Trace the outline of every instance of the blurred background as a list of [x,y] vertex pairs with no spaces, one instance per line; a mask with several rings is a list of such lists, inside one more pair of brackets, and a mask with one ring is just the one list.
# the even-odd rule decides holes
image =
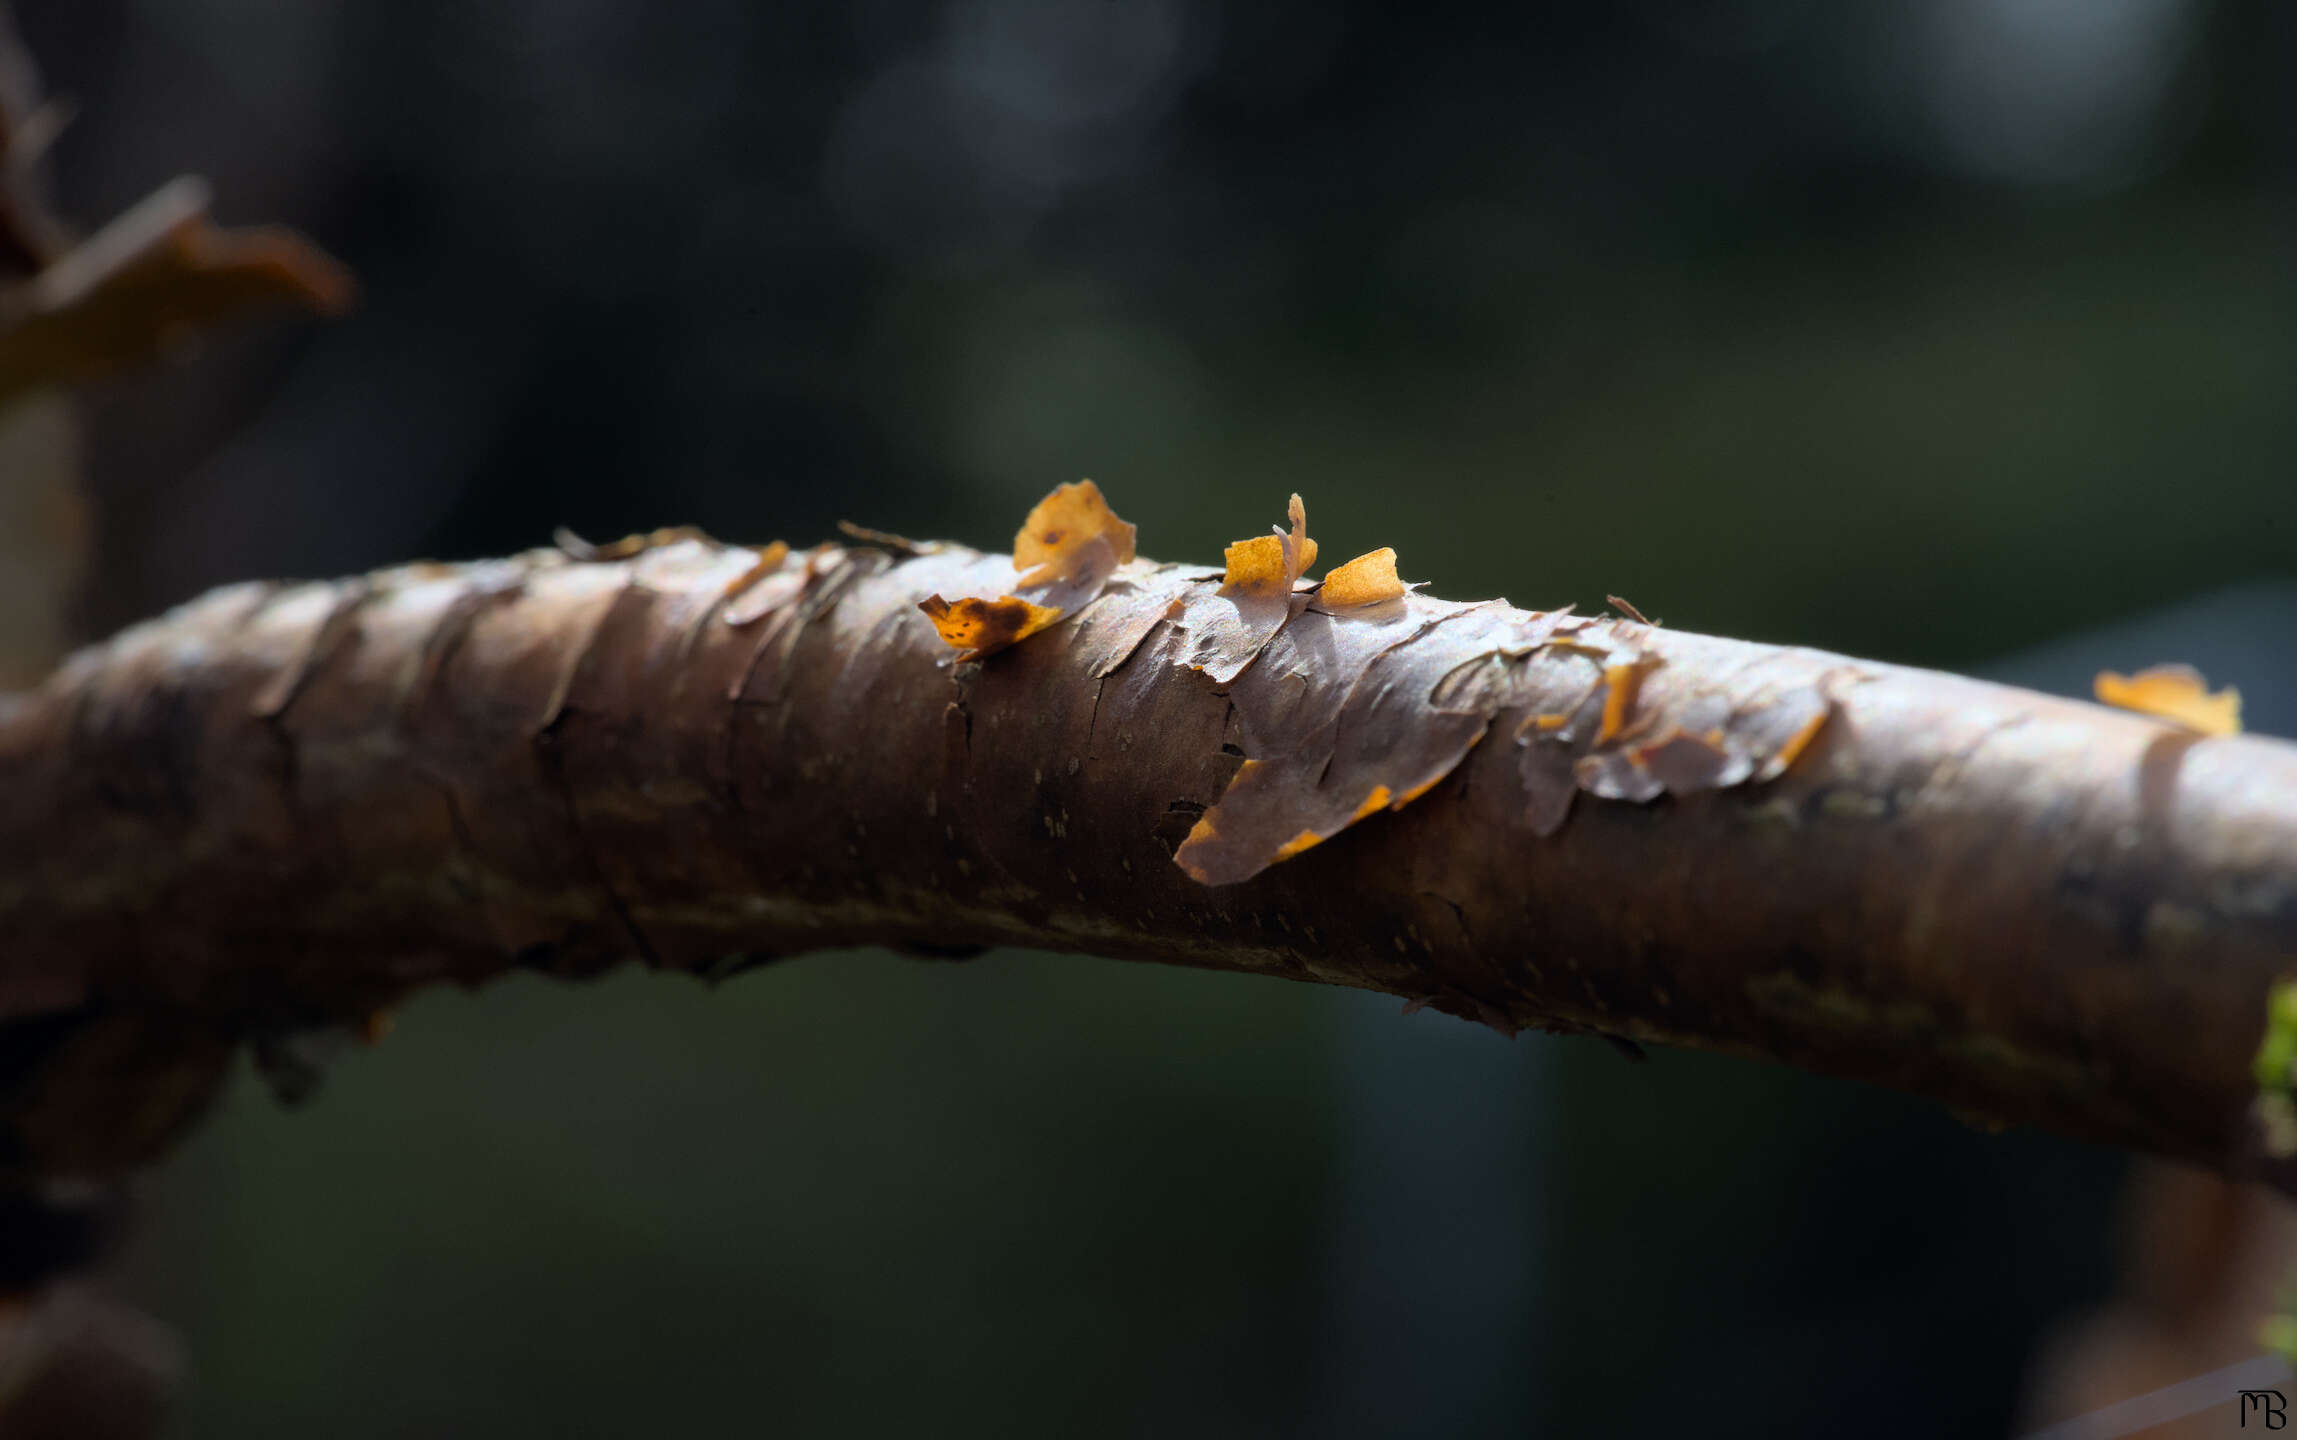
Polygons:
[[[2297,10],[2268,0],[1647,0],[1613,5],[1176,0],[875,0],[770,7],[736,0],[18,0],[18,26],[76,118],[54,152],[60,210],[92,225],[187,168],[215,180],[221,219],[291,221],[356,267],[366,300],[346,322],[243,328],[184,366],[84,397],[98,568],[76,622],[93,635],[228,579],[337,572],[692,521],[733,539],[814,541],[840,519],[1002,548],[1030,502],[1058,481],[1095,477],[1158,558],[1209,560],[1303,492],[1328,555],[1388,544],[1442,595],[1547,607],[1620,593],[1668,623],[2086,689],[2090,668],[2188,658],[2248,690],[2259,729],[2297,730]],[[2009,1434],[2038,1356],[2112,1289],[2122,1159],[2041,1136],[1981,1134],[1931,1105],[1741,1062],[1491,1034],[1375,997],[1108,962],[1004,953],[958,967],[853,953],[776,965],[717,991],[659,976],[424,996],[293,1113],[247,1080],[153,1186],[123,1283],[186,1338],[180,1436],[632,1433],[1904,1435]]]

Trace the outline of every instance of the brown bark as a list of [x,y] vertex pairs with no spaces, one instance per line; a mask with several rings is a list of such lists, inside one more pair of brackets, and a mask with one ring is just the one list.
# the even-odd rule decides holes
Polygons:
[[[194,1111],[237,1042],[362,1019],[423,983],[479,983],[519,966],[583,976],[626,959],[709,975],[749,959],[868,943],[939,953],[1010,944],[1376,988],[1490,1023],[1722,1049],[1922,1092],[1988,1121],[2028,1123],[2241,1172],[2259,1169],[2247,1114],[2267,987],[2297,948],[2297,746],[2255,737],[2202,738],[2152,719],[1954,677],[1649,627],[1410,597],[1328,615],[1297,593],[1269,629],[1207,569],[1129,563],[1092,602],[978,662],[954,663],[919,602],[1012,592],[1011,561],[954,547],[822,548],[789,556],[669,536],[647,549],[404,569],[340,583],[226,589],[78,655],[41,691],[0,704],[1,1117],[18,1166],[40,1174],[107,1174],[149,1158]],[[1191,669],[1250,629],[1258,658]]]

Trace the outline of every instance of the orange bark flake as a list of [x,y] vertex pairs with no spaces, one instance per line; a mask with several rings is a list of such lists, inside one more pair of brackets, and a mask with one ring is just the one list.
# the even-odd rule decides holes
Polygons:
[[[1391,804],[1392,796],[1387,786],[1377,784],[1357,808],[1350,823],[1366,818]],[[1407,803],[1420,792],[1415,791],[1412,795],[1407,795],[1403,803]]]
[[1640,685],[1643,667],[1638,661],[1605,666],[1604,681],[1607,687],[1600,726],[1596,738],[1598,744],[1606,743],[1622,733]]
[[1031,636],[1098,598],[1118,569],[1135,558],[1136,527],[1116,516],[1095,484],[1088,480],[1058,486],[1033,508],[1015,538],[1013,591],[992,599],[978,597],[947,601],[937,594],[921,604],[944,641],[961,650],[960,661],[979,660]]
[[1325,837],[1312,830],[1305,830],[1277,849],[1273,858],[1276,862],[1288,859],[1321,843]]
[[[964,561],[948,589],[1009,583],[1014,593],[950,600],[936,592],[919,605],[961,660],[978,660],[1077,615],[1068,653],[1098,681],[1145,648],[1158,658],[1126,684],[1148,684],[1163,665],[1196,672],[1229,696],[1246,760],[1176,848],[1177,864],[1205,885],[1233,884],[1432,791],[1508,710],[1526,796],[1522,819],[1538,834],[1562,825],[1575,792],[1637,803],[1773,779],[1793,763],[1825,725],[1833,701],[1817,684],[1774,685],[1752,669],[1725,687],[1665,667],[1640,636],[1645,622],[1593,621],[1564,610],[1518,613],[1500,601],[1467,606],[1426,599],[1399,579],[1393,548],[1381,547],[1333,569],[1313,591],[1300,583],[1315,554],[1300,496],[1289,496],[1287,528],[1227,546],[1223,572],[1135,563],[1133,527],[1116,518],[1093,484],[1060,486],[1034,509],[1016,542],[1011,582],[1000,581],[996,556]],[[786,579],[768,575],[755,588],[784,587]],[[922,564],[958,564],[918,551]]]
[[1352,619],[1309,608],[1285,622],[1229,690],[1249,758],[1174,856],[1185,872],[1205,884],[1235,884],[1385,810],[1401,809],[1446,776],[1484,734],[1497,699],[1486,695],[1469,710],[1436,709],[1429,698],[1441,680],[1475,657],[1501,648],[1525,653],[1544,641],[1552,621],[1520,618],[1499,606],[1454,606],[1408,597],[1404,603]]
[[935,593],[917,606],[931,619],[942,641],[960,650],[959,661],[978,659],[1033,635],[1059,619],[1063,611],[1008,595],[997,599],[962,598],[952,602]]
[[1236,542],[1224,550],[1224,591],[1233,594],[1281,596],[1289,592],[1291,581],[1285,572],[1283,540],[1271,534]]
[[781,569],[791,551],[786,542],[776,540],[756,551],[756,559],[749,567],[729,583],[721,598],[731,601],[769,575]]
[[2230,687],[2212,694],[2201,674],[2189,665],[2164,663],[2127,676],[2111,671],[2100,672],[2094,683],[2094,696],[2105,704],[2154,716],[2206,735],[2228,735],[2241,732],[2239,691]]
[[1291,530],[1240,541],[1225,548],[1222,582],[1216,591],[1185,596],[1183,613],[1176,623],[1188,639],[1180,663],[1225,686],[1246,670],[1272,638],[1308,604],[1305,596],[1294,594],[1294,587],[1316,557],[1317,545],[1306,533],[1304,504],[1298,494],[1291,495],[1288,508]]
[[[1033,508],[1014,540],[1013,563],[1023,574],[1020,585],[1027,588],[1077,578],[1103,565],[1109,570],[1135,559],[1137,527],[1116,516],[1093,480],[1059,485]],[[1106,546],[1106,556],[1096,551],[1096,541]]]
[[1759,767],[1754,778],[1758,780],[1774,779],[1791,766],[1823,728],[1831,713],[1831,706],[1818,696],[1808,718],[1778,747],[1769,760]]
[[1287,597],[1302,574],[1314,563],[1318,546],[1306,533],[1304,504],[1297,492],[1290,497],[1288,511],[1291,529],[1232,543],[1224,551],[1223,593],[1259,597]]
[[555,536],[559,549],[572,559],[588,562],[612,562],[636,558],[650,551],[665,548],[683,541],[696,540],[706,541],[709,537],[696,526],[682,525],[629,534],[613,541],[594,544],[562,527]]
[[1397,575],[1395,550],[1384,546],[1335,568],[1326,575],[1317,603],[1328,609],[1355,608],[1384,603],[1402,598],[1407,588]]

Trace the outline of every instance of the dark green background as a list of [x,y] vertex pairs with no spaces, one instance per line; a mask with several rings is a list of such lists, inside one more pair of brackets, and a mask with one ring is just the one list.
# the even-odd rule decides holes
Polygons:
[[[66,208],[93,220],[182,168],[213,175],[228,219],[292,219],[352,261],[369,291],[356,318],[217,341],[197,366],[95,396],[90,446],[106,569],[85,616],[99,630],[221,581],[523,548],[564,522],[594,536],[688,521],[737,538],[814,540],[839,519],[997,546],[1052,483],[1095,477],[1156,557],[1208,560],[1303,492],[1327,555],[1388,544],[1442,595],[1548,606],[1620,593],[1673,624],[1964,669],[2297,565],[2297,277],[2291,12],[2266,2],[1644,0],[1619,6],[868,3],[831,7],[524,0],[48,0],[18,18],[82,116],[57,155]],[[424,996],[293,1114],[245,1082],[153,1187],[125,1281],[182,1330],[194,1367],[179,1434],[1266,1433],[1912,1435],[2005,1433],[2035,1344],[2105,1292],[2118,1158],[2033,1136],[1986,1137],[1919,1103],[1738,1062],[1492,1035],[1370,997],[1073,958],[1000,954],[960,967],[845,954],[778,965],[716,991],[662,976]],[[2236,650],[2253,691],[2289,671],[2271,625]],[[2224,634],[2283,591],[2166,635]]]

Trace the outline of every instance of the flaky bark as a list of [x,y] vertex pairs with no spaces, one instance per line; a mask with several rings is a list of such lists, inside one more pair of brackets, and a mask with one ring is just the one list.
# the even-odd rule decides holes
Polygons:
[[1190,665],[1241,633],[1212,570],[1128,563],[1091,603],[979,662],[956,663],[917,606],[931,595],[996,597],[1016,585],[1010,560],[951,547],[821,549],[791,555],[668,537],[620,559],[546,552],[465,567],[414,567],[341,583],[226,589],[77,656],[41,691],[0,705],[0,1002],[11,1085],[5,1118],[18,1163],[41,1172],[107,1173],[147,1158],[192,1112],[236,1042],[361,1019],[428,982],[478,983],[518,966],[583,976],[626,959],[708,974],[749,959],[866,943],[940,953],[1011,944],[1366,987],[1485,1021],[1753,1054],[1931,1095],[1964,1111],[2243,1170],[2255,1167],[2246,1114],[2267,986],[2297,948],[2297,746],[2254,737],[2202,738],[2144,717],[1943,675],[1661,629],[1409,597],[1327,615],[1303,589],[1227,684]]

